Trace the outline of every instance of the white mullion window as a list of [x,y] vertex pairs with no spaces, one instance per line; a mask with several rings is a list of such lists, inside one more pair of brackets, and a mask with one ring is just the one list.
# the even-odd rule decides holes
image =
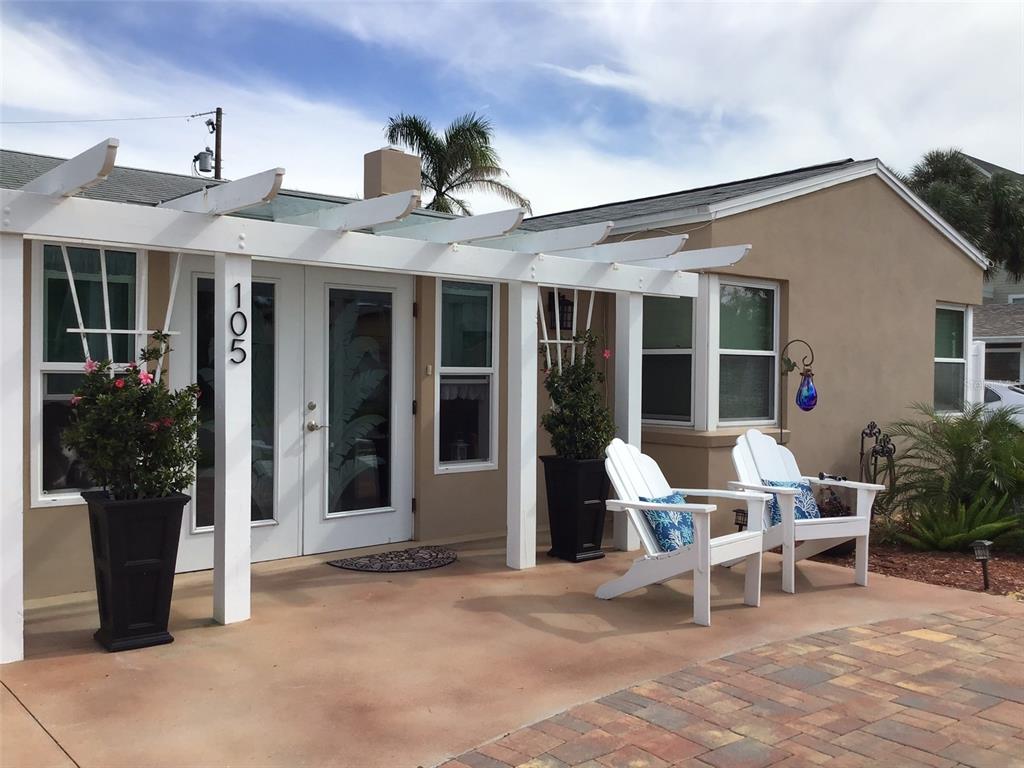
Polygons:
[[962,306],[939,304],[935,311],[934,368],[934,409],[940,412],[962,412],[964,408],[968,368],[967,361],[968,337],[966,308]]
[[437,373],[435,377],[434,448],[435,474],[496,469],[498,444],[498,301],[500,294],[498,283],[438,280],[436,294],[435,362]]
[[[30,385],[30,481],[32,506],[57,506],[83,503],[79,492],[92,486],[80,459],[61,444],[61,433],[71,416],[70,397],[82,381],[85,356],[81,334],[66,329],[79,327],[106,329],[108,311],[111,329],[138,329],[137,319],[145,313],[147,253],[77,244],[34,241],[32,245],[30,342],[32,371]],[[97,360],[111,359],[119,370],[137,359],[138,348],[145,340],[131,334],[90,333],[86,335],[90,357]],[[65,252],[71,268],[82,321],[81,327],[68,280]],[[108,307],[104,302],[104,266]]]
[[643,311],[642,392],[641,412],[644,423],[691,426],[694,422],[694,399],[693,395],[694,361],[693,321],[694,305],[693,299],[688,297],[677,298],[645,296]]
[[773,425],[777,423],[778,404],[779,336],[779,289],[777,283],[720,277],[718,281],[717,301],[711,303],[711,311],[717,313],[718,325],[717,341],[713,350],[714,359],[711,366],[717,377],[718,403],[717,425]]

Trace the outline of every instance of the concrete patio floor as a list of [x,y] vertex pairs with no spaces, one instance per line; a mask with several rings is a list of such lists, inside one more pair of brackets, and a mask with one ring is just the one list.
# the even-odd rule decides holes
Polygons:
[[38,601],[26,613],[26,661],[2,666],[0,762],[3,766],[306,766],[399,767],[429,766],[576,705],[701,662],[776,642],[850,626],[985,606],[1024,617],[1024,605],[1006,599],[874,575],[869,588],[855,587],[849,570],[818,563],[800,564],[796,596],[782,594],[777,557],[767,556],[761,609],[742,606],[742,569],[714,571],[712,628],[691,624],[691,581],[686,577],[608,602],[595,600],[594,588],[624,571],[632,557],[621,552],[580,566],[538,557],[538,568],[517,573],[504,567],[503,541],[459,545],[460,562],[440,570],[406,574],[360,574],[324,566],[329,556],[298,558],[253,566],[253,620],[224,628],[211,623],[211,573],[179,576],[172,609],[173,645],[116,654],[103,653],[90,638],[97,622],[94,598],[90,593]]

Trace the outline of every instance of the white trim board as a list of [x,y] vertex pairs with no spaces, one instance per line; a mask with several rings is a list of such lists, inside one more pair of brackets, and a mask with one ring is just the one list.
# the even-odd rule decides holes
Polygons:
[[678,210],[630,218],[617,218],[614,232],[618,234],[649,229],[655,226],[664,227],[711,221],[781,202],[848,182],[874,175],[881,179],[969,258],[985,270],[991,265],[984,255],[904,184],[879,160],[873,159],[843,166],[835,170],[743,196],[708,205],[682,207]]

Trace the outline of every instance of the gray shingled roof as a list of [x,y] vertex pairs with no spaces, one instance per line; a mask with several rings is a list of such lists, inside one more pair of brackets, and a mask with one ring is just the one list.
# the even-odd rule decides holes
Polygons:
[[1024,337],[1024,304],[987,304],[975,307],[973,315],[973,333],[975,337],[981,339],[991,337]]
[[[82,197],[118,202],[154,205],[224,182],[211,179],[116,165],[106,179],[81,193]],[[0,149],[0,187],[16,189],[63,162],[64,158]],[[354,198],[283,189],[273,203],[248,209],[244,214],[249,217],[269,219],[276,215],[305,212],[321,206],[316,203],[327,205],[353,202]],[[436,218],[449,218],[432,211],[414,211],[414,215]]]
[[1019,181],[1024,181],[1024,174],[1019,173],[978,158],[965,154],[965,156],[987,175],[990,176],[996,173],[1004,173]]
[[522,228],[528,230],[543,230],[606,221],[622,221],[641,216],[679,211],[717,203],[831,172],[854,163],[853,159],[846,159],[759,177],[654,196],[567,211],[530,218],[523,222]]

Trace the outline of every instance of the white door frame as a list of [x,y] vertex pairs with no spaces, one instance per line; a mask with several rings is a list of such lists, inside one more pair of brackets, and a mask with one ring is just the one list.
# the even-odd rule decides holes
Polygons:
[[390,293],[392,297],[391,329],[392,335],[390,433],[390,506],[331,514],[327,513],[326,447],[330,439],[329,430],[305,431],[304,472],[303,552],[307,554],[408,540],[413,537],[413,517],[411,508],[414,459],[413,438],[414,319],[412,313],[414,277],[408,275],[308,267],[306,271],[305,402],[317,403],[317,410],[304,412],[305,421],[328,422],[327,404],[328,352],[327,314],[329,291],[333,289],[364,290]]
[[[255,260],[252,266],[252,282],[272,282],[275,286],[275,420],[277,427],[274,446],[274,520],[251,522],[251,560],[255,562],[301,555],[302,392],[303,352],[302,343],[288,343],[290,339],[301,339],[303,334],[304,280],[302,266]],[[176,389],[196,381],[196,291],[199,277],[214,279],[213,259],[185,254],[182,258],[180,278],[171,323],[183,332],[173,339],[170,370],[170,386]],[[184,509],[176,569],[180,572],[210,569],[214,563],[214,526],[198,529],[195,524],[195,486],[189,492],[193,499]]]

